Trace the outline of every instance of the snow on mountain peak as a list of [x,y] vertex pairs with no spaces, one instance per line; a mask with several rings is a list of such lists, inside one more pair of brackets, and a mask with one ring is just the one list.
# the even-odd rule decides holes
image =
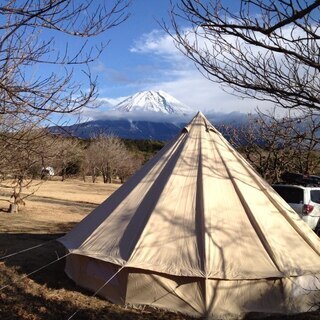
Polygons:
[[140,111],[155,112],[165,114],[187,114],[192,112],[190,108],[179,101],[170,95],[162,91],[151,91],[147,91],[139,92],[129,97],[123,101],[116,105],[114,110],[122,112],[131,112]]

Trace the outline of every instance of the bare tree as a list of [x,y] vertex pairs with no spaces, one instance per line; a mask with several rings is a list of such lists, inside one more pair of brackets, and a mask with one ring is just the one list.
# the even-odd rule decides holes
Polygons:
[[[217,1],[182,0],[176,6],[172,6],[171,18],[174,31],[172,32],[168,26],[163,26],[172,36],[175,40],[178,48],[187,56],[194,61],[199,70],[210,80],[223,84],[226,90],[244,97],[249,97],[261,100],[267,100],[286,108],[303,108],[320,110],[320,60],[319,56],[320,48],[320,0],[297,0],[293,1],[279,0],[243,0],[232,3],[223,0]],[[178,25],[181,20],[188,24],[189,28],[182,28]]]
[[127,178],[134,174],[142,165],[143,161],[143,157],[135,154],[127,150],[127,157],[117,164],[117,174],[121,180],[121,184],[125,182]]
[[265,179],[272,183],[280,181],[282,174],[286,171],[292,171],[307,174],[318,173],[320,161],[319,159],[320,131],[320,118],[314,115],[312,109],[308,114],[290,115],[290,112],[284,117],[277,116],[275,109],[271,111],[263,113],[259,109],[255,115],[249,114],[247,123],[240,127],[225,127],[221,128],[226,134],[231,142],[257,170]]
[[[47,120],[52,113],[71,113],[88,104],[96,95],[96,80],[91,77],[88,65],[98,57],[106,45],[94,46],[90,45],[90,38],[98,35],[126,20],[128,16],[126,12],[128,0],[99,1],[51,0],[26,0],[22,1],[12,0],[0,5],[0,28],[1,32],[0,41],[0,116],[0,125],[6,126],[6,115],[15,116],[21,123],[25,122]],[[85,69],[81,72],[87,75],[87,83],[79,83],[75,81],[78,70],[82,65]],[[70,45],[69,40],[77,38],[77,46]]]
[[60,137],[55,139],[54,148],[54,154],[55,156],[51,163],[54,166],[55,170],[61,174],[61,181],[64,181],[70,173],[70,168],[78,164],[80,168],[80,163],[83,159],[83,147],[81,143],[77,138],[72,138]]
[[[43,163],[44,157],[39,155],[39,145],[44,141],[41,137],[44,131],[38,128],[49,125],[51,121],[58,122],[52,118],[52,114],[63,114],[75,112],[96,98],[96,79],[91,76],[89,64],[99,57],[106,44],[92,46],[90,39],[99,35],[128,19],[127,8],[129,0],[96,1],[92,0],[21,0],[12,0],[0,3],[0,150],[1,154],[0,165],[1,178],[10,177],[14,179],[14,203],[17,203],[23,188],[26,184],[26,177],[30,178],[30,167]],[[83,73],[88,81],[77,82],[79,72]],[[47,156],[49,150],[45,147],[41,149],[47,151],[41,154]]]
[[[298,162],[297,171],[308,174],[315,173],[319,173],[320,160],[319,156],[320,136],[320,116],[311,109],[309,112],[305,113],[299,117],[292,120],[297,123],[293,127],[294,133],[294,137],[292,143],[292,148],[296,148],[298,155]],[[290,119],[286,121],[290,123]]]
[[91,176],[93,184],[94,183],[95,183],[97,178],[98,172],[99,160],[98,162],[97,155],[92,151],[95,151],[95,147],[93,145],[94,142],[92,138],[91,144],[84,151],[84,159],[82,163],[83,165],[83,177],[85,177],[88,171]]
[[97,171],[101,173],[104,183],[111,183],[114,176],[119,175],[121,180],[123,180],[135,171],[137,168],[139,161],[133,157],[132,153],[128,151],[121,139],[111,134],[107,135],[99,135],[91,141],[90,145],[86,151],[87,158],[86,162],[89,163],[93,182],[95,182]]
[[[54,139],[48,136],[48,131],[41,129],[24,128],[26,129],[15,132],[7,132],[5,135],[6,139],[0,139],[0,151],[1,155],[0,166],[0,183],[1,187],[10,190],[10,212],[17,212],[20,206],[25,204],[24,199],[29,196],[32,192],[24,192],[28,189],[32,189],[40,183],[33,183],[34,171],[37,170],[40,175],[40,169],[46,162],[46,160],[52,158],[54,154],[53,152],[52,145],[54,143]],[[3,132],[1,136],[2,138],[4,136]]]

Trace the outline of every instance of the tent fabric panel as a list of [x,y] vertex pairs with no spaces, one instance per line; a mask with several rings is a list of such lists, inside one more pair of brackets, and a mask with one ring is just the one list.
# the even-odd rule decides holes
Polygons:
[[292,225],[287,219],[270,200],[266,193],[257,182],[256,176],[253,170],[246,169],[240,158],[234,157],[228,148],[224,148],[222,143],[220,149],[232,180],[238,193],[239,198],[242,202],[246,209],[247,214],[257,235],[259,235],[260,239],[269,255],[279,270],[285,275],[300,275],[304,272],[313,272],[318,270],[316,266],[319,262],[319,254],[312,249],[308,244],[303,251],[307,250],[307,254],[302,257],[301,250],[306,244],[305,240],[296,232]]
[[214,318],[217,314],[225,317],[230,316],[239,317],[248,313],[259,313],[264,314],[269,313],[293,314],[312,311],[317,309],[317,305],[320,298],[320,294],[318,289],[320,284],[319,275],[270,279],[248,280],[233,280],[229,281],[208,279],[206,284],[207,314]]
[[157,307],[190,315],[194,317],[200,317],[205,314],[204,293],[198,280],[198,278],[188,277],[187,278],[153,273],[149,272],[145,273],[138,269],[133,269],[129,271],[128,279],[127,302],[134,305],[142,305],[146,304],[152,307]]
[[[304,241],[303,245],[308,246],[310,250],[311,248],[319,257],[320,253],[320,243],[319,238],[316,234],[300,217],[289,205],[269,184],[258,175],[256,174],[254,170],[251,166],[247,166],[246,169],[257,182],[261,187],[261,189],[268,200],[276,209],[283,217],[287,222],[287,224],[292,226],[295,231]],[[242,157],[238,153],[237,157]]]
[[153,208],[151,207],[149,211],[145,208],[140,210],[140,217],[136,212],[155,181],[163,170],[167,163],[177,151],[177,149],[185,138],[185,135],[181,135],[178,140],[168,146],[165,151],[158,155],[147,163],[142,169],[121,187],[109,198],[84,219],[73,229],[65,236],[59,239],[69,250],[76,249],[95,252],[101,255],[118,257],[116,258],[127,260],[131,253],[132,248],[128,244],[122,245],[127,234],[131,240],[135,235],[139,236],[144,227],[143,223],[151,213]]
[[236,152],[221,134],[219,136],[221,140],[226,146],[228,149],[230,154],[232,154],[236,157],[243,167],[247,173],[254,181],[261,191],[267,198],[269,202],[267,203],[271,206],[271,203],[294,229],[305,241],[305,245],[309,245],[319,256],[320,254],[320,243],[319,238],[313,231],[299,216],[279,194],[268,184],[238,152]]
[[[165,177],[166,180],[161,193],[153,195],[154,205],[153,213],[145,227],[132,255],[128,261],[129,265],[138,267],[140,266],[153,265],[158,266],[158,271],[178,275],[203,276],[203,271],[201,267],[203,264],[203,258],[200,252],[198,239],[196,201],[197,190],[194,185],[197,183],[198,165],[198,158],[196,155],[199,148],[198,144],[199,139],[194,134],[186,139],[183,150],[174,164],[171,169],[170,175]],[[194,130],[194,126],[190,130]]]
[[65,272],[76,284],[85,288],[93,292],[99,291],[97,295],[102,297],[106,297],[114,303],[121,304],[125,304],[126,296],[127,279],[128,275],[126,270],[121,270],[108,284],[104,285],[120,268],[120,266],[84,256],[72,254],[66,258]]
[[282,276],[280,271],[275,266],[267,253],[258,236],[253,228],[231,180],[228,172],[219,152],[219,144],[214,141],[217,135],[210,131],[203,133],[201,152],[201,161],[203,188],[203,202],[205,233],[206,276],[225,279],[245,279]]
[[[161,186],[164,175],[169,175],[171,171],[170,164],[176,158],[178,158],[181,151],[183,142],[182,142],[171,150],[169,154],[161,158],[152,169],[146,177],[145,176],[133,191],[124,199],[114,211],[113,215],[102,223],[83,246],[86,250],[90,250],[103,253],[108,256],[111,256],[123,259],[127,261],[130,257],[135,248],[136,244],[142,233],[154,209],[154,197],[163,192]],[[108,234],[104,231],[108,229]]]

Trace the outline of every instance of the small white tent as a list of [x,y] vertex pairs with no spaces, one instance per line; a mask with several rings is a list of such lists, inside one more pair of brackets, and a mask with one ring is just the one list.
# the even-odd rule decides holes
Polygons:
[[137,173],[103,203],[60,240],[71,254],[67,257],[66,272],[78,284],[94,291],[99,290],[99,294],[116,303],[123,303],[150,305],[181,312],[194,316],[218,317],[239,316],[248,312],[293,313],[307,311],[319,300],[320,284],[317,279],[320,274],[320,241],[314,233],[282,199],[229,144],[202,114],[198,113],[178,137],[169,143]]

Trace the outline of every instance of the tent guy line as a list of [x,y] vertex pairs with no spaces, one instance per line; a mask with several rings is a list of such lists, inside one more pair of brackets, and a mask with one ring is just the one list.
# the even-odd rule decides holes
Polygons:
[[[21,281],[29,276],[38,272],[63,259],[67,257],[67,256],[71,254],[69,251],[68,253],[60,257],[59,256],[54,260],[36,269],[14,281],[12,281],[0,287],[0,291],[1,291],[13,284],[17,283]],[[52,242],[57,241],[58,238],[51,240],[32,247],[30,247],[8,255],[0,257],[0,260],[4,260],[25,252],[27,252],[46,245]],[[95,297],[120,271],[127,266],[125,265],[124,264],[121,268],[105,281],[105,283],[92,294],[91,297]],[[67,320],[69,320],[73,319],[75,315],[79,313],[82,309],[79,309],[73,313]]]
[[13,253],[3,256],[0,257],[0,261],[13,257],[19,254],[27,252],[37,248],[39,248],[46,245],[51,242],[56,241],[59,239],[57,238],[42,243],[25,249],[23,249],[14,253]]
[[[111,280],[119,273],[121,272],[124,267],[125,269],[125,265],[123,266],[116,272],[110,277],[108,279],[102,286],[91,295],[91,297],[95,297]],[[67,320],[71,320],[75,315],[79,313],[82,309],[79,309],[73,313]]]
[[29,273],[24,275],[18,279],[9,283],[4,285],[5,286],[0,287],[0,291],[1,291],[6,288],[13,284],[17,283],[21,281],[29,276],[38,272],[55,263],[65,258],[70,255],[69,251],[68,253],[46,264],[40,267]]

